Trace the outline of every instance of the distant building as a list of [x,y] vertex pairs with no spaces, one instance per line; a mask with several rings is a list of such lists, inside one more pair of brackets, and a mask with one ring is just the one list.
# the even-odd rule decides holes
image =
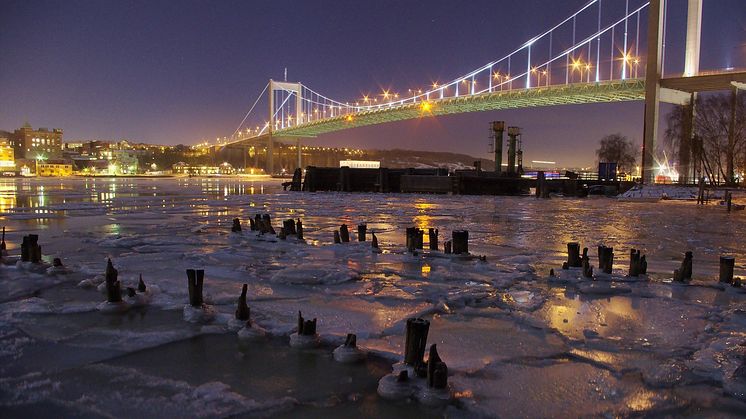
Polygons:
[[60,129],[49,130],[45,128],[33,129],[30,124],[26,123],[23,127],[14,131],[8,138],[10,145],[14,148],[15,158],[32,159],[52,159],[61,157],[62,153],[62,141],[63,131]]
[[193,165],[189,165],[183,162],[178,162],[171,167],[174,174],[180,174],[196,176],[225,175],[233,175],[237,173],[234,167],[228,163],[224,163],[219,166]]
[[340,160],[339,167],[361,168],[365,168],[376,169],[380,168],[380,161],[374,161],[352,160]]
[[73,167],[72,163],[64,160],[49,160],[45,161],[37,162],[36,172],[38,176],[48,177],[52,177],[71,176],[73,172]]
[[15,172],[15,167],[14,149],[10,144],[7,138],[0,138],[0,172]]

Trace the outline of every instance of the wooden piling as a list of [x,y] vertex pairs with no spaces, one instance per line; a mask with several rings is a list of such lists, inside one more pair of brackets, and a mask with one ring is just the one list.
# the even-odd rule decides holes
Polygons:
[[343,224],[340,226],[339,233],[342,243],[346,243],[350,241],[349,231],[348,228],[346,224]]
[[344,345],[344,347],[351,348],[356,348],[356,334],[348,333]]
[[379,247],[378,241],[377,237],[373,231],[372,236],[372,240],[371,244],[372,248],[378,249]]
[[296,230],[295,221],[292,219],[288,219],[283,221],[283,227],[285,230],[285,234],[288,235],[295,235],[297,234]]
[[456,230],[452,232],[452,248],[453,254],[469,254],[468,242],[468,238],[469,234],[467,230]]
[[367,224],[360,224],[357,226],[358,241],[361,242],[367,241],[366,240]]
[[299,240],[303,240],[304,239],[303,234],[303,227],[302,223],[300,219],[297,219],[296,226],[296,233],[297,237]]
[[257,229],[256,222],[253,218],[249,218],[250,226],[250,230],[252,231],[256,231]]
[[429,388],[439,389],[443,389],[447,387],[447,380],[448,372],[447,365],[442,361],[437,352],[436,344],[432,344],[430,348],[428,361],[427,364],[427,384]]
[[237,302],[237,308],[235,312],[235,319],[243,321],[250,321],[250,310],[247,304],[247,284],[242,284],[242,290]]
[[142,275],[141,273],[139,276],[138,286],[137,290],[142,293],[146,292],[147,288],[146,285],[143,280]]
[[118,272],[113,266],[111,259],[108,259],[105,274],[105,280],[107,297],[107,301],[113,303],[121,302],[122,300],[120,284],[118,280]]
[[279,239],[284,240],[286,239],[287,235],[286,231],[284,227],[280,227],[279,231],[278,236]]
[[438,236],[439,232],[438,229],[430,228],[428,229],[429,239],[429,249],[432,250],[438,250]]
[[452,242],[449,240],[448,240],[444,242],[444,253],[447,254],[452,254]]
[[187,269],[186,271],[188,279],[189,298],[189,302],[191,306],[197,307],[201,307],[204,303],[203,298],[204,270]]
[[580,244],[577,242],[567,242],[567,261],[568,267],[582,267],[582,264],[580,256]]
[[735,263],[735,258],[731,256],[720,256],[719,282],[724,283],[733,284],[734,269]]
[[275,235],[276,231],[275,230],[271,224],[271,219],[270,214],[267,213],[262,215],[262,220],[264,227],[264,232]]
[[687,251],[679,269],[674,270],[674,281],[681,282],[688,282],[692,279],[693,267],[693,254],[691,251]]
[[339,231],[335,230],[334,233],[334,242],[335,244],[339,244],[341,243],[341,239],[340,236]]
[[417,369],[423,362],[423,360],[430,323],[429,321],[421,318],[408,318],[406,324],[405,352],[404,361],[405,363],[416,368]]
[[602,245],[598,245],[598,252],[599,270],[607,274],[611,274],[612,272],[614,255],[613,251],[613,247],[609,247]]
[[583,252],[581,259],[581,264],[583,275],[586,278],[593,278],[593,267],[594,266],[590,265],[590,260],[588,256],[588,249],[584,247]]
[[312,320],[303,320],[302,314],[299,310],[298,315],[298,335],[310,336],[314,336],[316,333],[316,329],[317,319],[315,318]]
[[641,256],[640,251],[635,249],[630,249],[630,259],[629,272],[628,276],[633,277],[638,277],[641,272]]
[[6,228],[4,225],[2,228],[2,237],[0,243],[0,252],[4,252],[8,249],[6,247],[5,236],[5,232]]
[[231,230],[233,232],[241,232],[242,230],[241,224],[239,218],[234,218],[232,222],[233,222]]

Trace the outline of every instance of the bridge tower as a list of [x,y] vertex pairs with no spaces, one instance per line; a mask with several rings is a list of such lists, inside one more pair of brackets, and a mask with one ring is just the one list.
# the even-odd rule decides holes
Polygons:
[[[662,99],[670,103],[693,106],[694,95],[687,95],[683,98],[680,92],[661,88],[663,39],[664,17],[664,0],[651,0],[649,5],[646,78],[645,112],[643,134],[642,179],[644,183],[654,183],[654,155],[657,142],[659,118],[659,106]],[[698,75],[700,50],[702,5],[702,0],[688,0],[685,63],[685,77],[692,77]],[[686,177],[690,174],[688,161],[682,175]],[[694,118],[694,112],[690,112],[691,117]]]
[[[268,91],[269,97],[269,114],[268,137],[266,172],[270,175],[274,173],[274,161],[273,157],[274,151],[274,145],[273,134],[275,129],[277,112],[275,100],[275,94],[277,91],[284,92],[295,96],[295,101],[296,123],[300,123],[303,106],[302,87],[301,83],[280,82],[270,79]],[[298,167],[301,167],[301,148],[300,137],[296,141],[298,160]],[[284,106],[284,103],[280,103],[278,108]]]

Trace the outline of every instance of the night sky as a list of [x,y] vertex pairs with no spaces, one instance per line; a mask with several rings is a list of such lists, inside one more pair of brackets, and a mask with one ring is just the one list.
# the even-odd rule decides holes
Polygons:
[[[63,128],[65,140],[124,138],[153,143],[188,144],[231,134],[270,77],[280,81],[287,66],[289,81],[300,81],[319,92],[338,99],[352,100],[387,87],[399,92],[449,80],[500,57],[581,7],[588,0],[454,1],[371,0],[367,2],[344,0],[298,1],[74,1],[0,0],[0,129],[13,130],[27,121],[36,127]],[[464,152],[488,158],[488,121],[499,119],[524,128],[524,160],[552,160],[567,166],[591,165],[599,137],[618,131],[640,142],[642,134],[642,103],[573,106],[476,113],[395,123],[334,133],[309,140],[309,144],[370,148],[401,148]],[[701,69],[746,67],[746,2],[742,0],[704,0]],[[667,73],[682,72],[686,0],[669,0]],[[622,7],[625,0],[603,0]]]

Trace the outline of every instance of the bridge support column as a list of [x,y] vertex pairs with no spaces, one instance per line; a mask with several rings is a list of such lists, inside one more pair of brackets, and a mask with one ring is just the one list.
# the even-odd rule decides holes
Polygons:
[[702,0],[688,0],[687,23],[686,48],[685,57],[685,64],[684,77],[696,76],[699,71],[700,48],[701,32],[702,6]]
[[647,60],[646,73],[645,115],[644,117],[642,163],[642,183],[653,183],[655,178],[654,155],[658,132],[660,95],[660,81],[662,74],[661,56],[663,37],[663,0],[651,0],[649,6]]

